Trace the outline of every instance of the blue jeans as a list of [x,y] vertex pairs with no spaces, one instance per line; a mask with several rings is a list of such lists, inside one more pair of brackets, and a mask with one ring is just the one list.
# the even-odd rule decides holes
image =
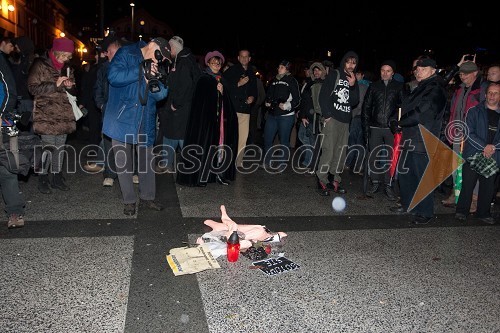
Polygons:
[[103,135],[101,142],[105,157],[104,156],[105,163],[104,174],[103,172],[104,178],[108,178],[117,179],[118,177],[116,173],[115,157],[112,148],[112,142],[111,138],[107,137],[108,136]]
[[304,146],[304,159],[301,164],[306,167],[309,167],[312,161],[313,153],[313,149],[315,142],[316,137],[313,133],[313,125],[310,121],[306,128],[301,121],[299,126],[298,133],[298,137]]
[[[404,166],[406,169],[401,171],[399,175],[399,184],[402,208],[406,211],[408,208],[421,180],[429,161],[427,154],[423,153],[407,152],[403,151],[400,158],[406,158],[404,161]],[[430,193],[415,206],[411,211],[412,214],[429,218],[434,216],[434,191],[430,191]]]
[[264,130],[264,145],[265,155],[264,164],[270,164],[270,158],[271,153],[269,153],[273,144],[275,136],[278,134],[280,143],[284,151],[285,155],[279,158],[284,160],[288,160],[290,155],[290,137],[292,129],[295,123],[295,115],[283,116],[276,116],[268,114]]
[[184,140],[178,139],[171,139],[164,137],[163,138],[163,146],[164,146],[160,153],[162,157],[160,161],[160,165],[168,167],[173,168],[176,155],[176,150],[178,146],[182,151],[184,144]]
[[14,213],[20,215],[24,215],[24,209],[25,203],[20,193],[19,185],[18,180],[18,175],[10,172],[2,165],[0,165],[0,183],[1,191],[5,205],[5,210],[8,216]]

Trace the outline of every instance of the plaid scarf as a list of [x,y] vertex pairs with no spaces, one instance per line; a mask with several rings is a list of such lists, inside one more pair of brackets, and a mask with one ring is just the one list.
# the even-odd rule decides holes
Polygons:
[[496,159],[485,157],[482,152],[479,152],[474,155],[466,159],[470,164],[472,170],[483,176],[487,178],[496,174],[499,170],[499,168],[495,160]]

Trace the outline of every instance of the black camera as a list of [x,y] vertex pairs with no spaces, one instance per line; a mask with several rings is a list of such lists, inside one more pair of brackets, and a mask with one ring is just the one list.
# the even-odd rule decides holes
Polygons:
[[160,51],[156,49],[155,53],[155,57],[157,61],[157,68],[158,70],[155,74],[152,70],[153,59],[148,59],[144,60],[142,64],[145,76],[148,81],[149,90],[153,93],[160,91],[160,82],[166,85],[168,76],[168,65],[167,61],[163,61],[163,57]]
[[266,103],[268,103],[270,104],[269,109],[272,110],[279,109],[279,104],[285,102],[280,99],[276,99],[268,98],[267,100],[266,98]]
[[2,118],[2,124],[1,131],[9,136],[14,136],[18,135],[19,131],[19,130],[15,124],[19,121],[24,120],[22,115],[21,115],[15,111],[11,111],[3,114],[1,118]]

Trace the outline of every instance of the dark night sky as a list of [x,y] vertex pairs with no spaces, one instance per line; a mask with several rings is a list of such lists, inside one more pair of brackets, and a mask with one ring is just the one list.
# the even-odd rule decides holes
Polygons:
[[[377,69],[380,62],[388,58],[394,59],[403,70],[410,66],[412,59],[427,49],[432,49],[439,66],[444,66],[458,62],[462,54],[478,51],[478,62],[497,62],[500,57],[500,41],[497,22],[483,20],[485,16],[469,9],[450,8],[442,12],[430,8],[410,9],[392,5],[383,6],[380,2],[367,4],[357,3],[353,5],[335,3],[307,6],[308,2],[303,2],[301,6],[292,7],[288,1],[253,1],[244,9],[239,5],[225,8],[217,3],[207,3],[201,6],[189,1],[166,2],[167,10],[159,10],[160,2],[151,1],[135,1],[136,9],[143,7],[158,19],[163,20],[172,27],[174,33],[184,38],[185,44],[199,55],[216,48],[228,57],[235,57],[239,48],[249,48],[253,54],[253,60],[266,58],[275,61],[300,57],[306,60],[326,59],[326,50],[333,50],[333,60],[336,65],[346,50],[355,50],[360,56],[360,65],[368,69]],[[97,16],[99,0],[95,0],[95,8],[82,1],[60,1],[71,10],[70,18],[93,18]],[[129,0],[105,0],[105,25],[118,17],[130,16]],[[221,11],[229,11],[222,16]]]

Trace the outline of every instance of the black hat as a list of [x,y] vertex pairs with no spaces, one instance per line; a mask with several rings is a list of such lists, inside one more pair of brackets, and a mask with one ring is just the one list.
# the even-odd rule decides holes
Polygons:
[[169,44],[167,40],[161,37],[155,37],[157,38],[153,38],[151,41],[156,43],[160,48],[160,51],[163,57],[168,58],[166,59],[171,59],[171,49]]
[[288,70],[290,69],[291,63],[287,60],[283,60],[278,64],[284,66]]
[[107,48],[113,43],[119,40],[119,39],[117,36],[113,35],[108,35],[108,36],[104,38],[98,46],[97,48],[100,49],[101,52],[107,52]]
[[34,51],[35,47],[33,42],[29,37],[25,36],[22,36],[11,39],[13,44],[18,46],[22,54],[27,55],[32,54]]
[[385,65],[390,66],[392,68],[393,72],[396,72],[396,63],[392,60],[388,59],[388,60],[383,61],[381,65],[381,67]]
[[437,67],[436,62],[436,61],[430,58],[425,58],[417,61],[416,66],[421,67],[430,67],[435,68]]

